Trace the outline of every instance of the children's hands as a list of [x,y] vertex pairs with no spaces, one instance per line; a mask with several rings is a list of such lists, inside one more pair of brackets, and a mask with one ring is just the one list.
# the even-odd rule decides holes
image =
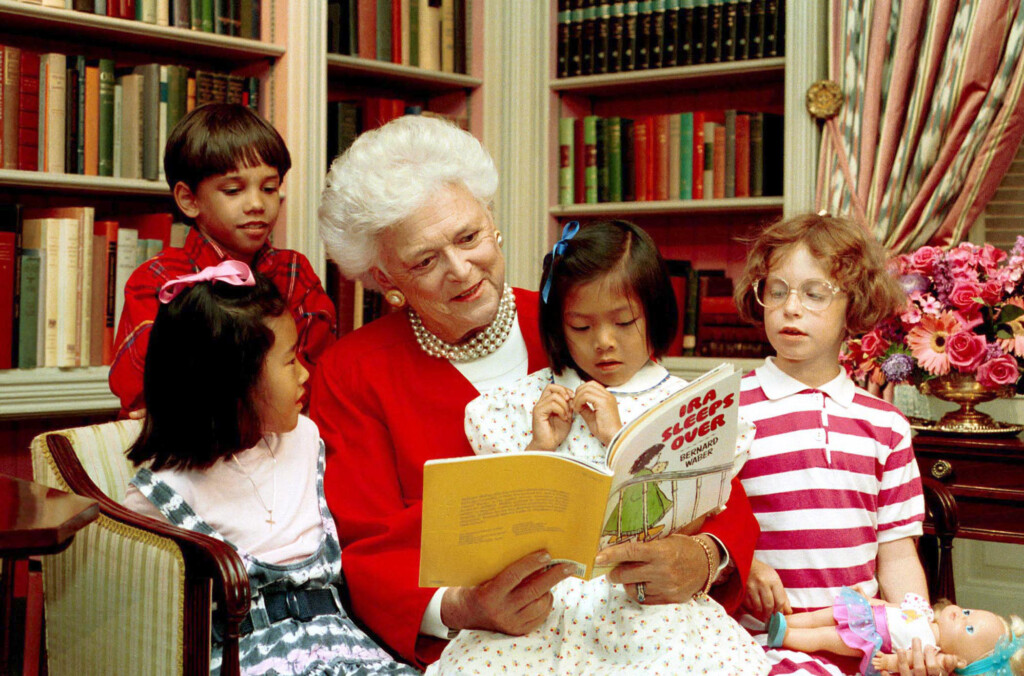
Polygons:
[[552,383],[545,388],[533,410],[533,438],[526,450],[535,450],[554,451],[566,437],[571,427],[572,419],[572,407],[573,391],[563,386]]
[[615,397],[601,383],[591,380],[577,388],[572,403],[572,408],[581,415],[592,433],[606,447],[614,435],[622,426]]
[[[956,656],[942,653],[934,646],[923,647],[920,638],[914,638],[910,650],[896,650],[896,668],[882,673],[895,674],[902,676],[942,676],[953,673],[953,669],[957,666]],[[946,658],[952,658],[952,663],[948,662]],[[951,663],[954,668],[948,668]]]
[[775,612],[780,612],[784,614],[792,614],[792,609],[780,577],[775,569],[755,558],[752,562],[748,579],[746,594],[742,604],[747,611],[759,620],[764,621]]
[[474,587],[454,587],[447,590],[442,600],[441,616],[443,624],[453,629],[481,629],[517,636],[526,634],[543,624],[553,606],[552,587],[571,575],[572,567],[569,563],[551,566],[551,557],[545,552],[534,552],[511,564],[492,579]]

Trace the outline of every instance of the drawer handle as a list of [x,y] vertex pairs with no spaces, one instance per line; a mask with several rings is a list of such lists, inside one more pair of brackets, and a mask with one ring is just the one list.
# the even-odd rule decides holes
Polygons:
[[952,464],[945,460],[938,460],[931,466],[931,474],[935,479],[940,480],[944,479],[952,473]]

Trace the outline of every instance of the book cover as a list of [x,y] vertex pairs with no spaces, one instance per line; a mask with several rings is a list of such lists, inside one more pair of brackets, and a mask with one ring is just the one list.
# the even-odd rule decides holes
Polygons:
[[612,1],[609,12],[609,30],[607,64],[607,73],[621,72],[623,63],[622,50],[623,45],[625,16],[624,3]]
[[18,132],[19,110],[19,95],[21,71],[21,49],[5,45],[0,48],[3,52],[2,91],[2,111],[3,121],[0,130],[3,139],[2,164],[4,169],[18,169]]
[[634,120],[623,117],[620,121],[621,130],[622,182],[622,196],[624,202],[636,201],[635,137]]
[[703,170],[704,199],[709,200],[715,198],[715,180],[714,173],[716,145],[717,140],[715,135],[716,123],[706,119],[704,123],[703,147],[704,145],[703,159],[704,163]]
[[736,197],[735,183],[736,171],[736,111],[728,108],[725,112],[724,147],[724,160],[723,164],[724,174],[724,189],[723,196],[727,198]]
[[[726,151],[726,132],[725,125],[715,123],[713,130],[714,137],[713,146],[713,158],[711,170],[711,176],[713,188],[713,198],[717,199],[721,199],[725,197]],[[705,184],[707,185],[708,176],[706,171],[705,180]]]
[[99,175],[99,131],[100,97],[99,69],[97,65],[87,65],[85,72],[85,85],[83,130],[83,174],[93,176]]
[[708,52],[710,16],[710,4],[711,0],[695,0],[693,11],[693,40],[692,44],[693,64],[701,64],[709,61]]
[[40,56],[40,103],[39,170],[52,173],[65,173],[65,160],[67,61],[65,54],[49,53]]
[[750,197],[750,114],[741,113],[736,115],[735,124],[736,128],[735,141],[735,197]]
[[124,290],[128,279],[136,266],[138,239],[138,230],[119,226],[117,233],[115,284],[115,317],[114,324],[115,328],[119,325],[124,303]]
[[42,256],[40,250],[23,248],[20,257],[20,292],[18,312],[19,316],[17,353],[18,357],[17,368],[35,368],[37,364],[37,351],[40,304],[40,286],[42,270]]
[[648,68],[661,68],[665,66],[664,57],[666,38],[666,0],[653,0],[651,11]]
[[639,3],[627,1],[624,5],[623,24],[623,34],[620,51],[620,72],[626,72],[639,69],[637,53],[639,48],[639,21],[638,17]]
[[19,303],[21,275],[20,269],[21,229],[20,207],[16,205],[0,205],[0,369],[10,369],[17,361],[18,309]]
[[598,183],[597,144],[597,116],[589,115],[582,118],[583,134],[584,182],[584,202],[590,204],[598,203]]
[[685,112],[680,115],[680,124],[679,157],[680,167],[679,171],[680,179],[680,199],[687,200],[694,198],[693,187],[694,117],[692,112]]
[[115,295],[117,258],[116,260],[118,222],[110,220],[94,221],[93,238],[93,284],[90,365],[110,365],[113,359],[115,328],[114,324],[116,303]]
[[724,0],[710,0],[708,7],[707,16],[706,63],[717,63],[722,61],[722,49],[724,36],[723,31],[724,22],[723,18]]
[[704,185],[705,143],[705,112],[696,110],[693,114],[693,165],[692,176],[693,184],[692,195],[693,199],[704,199]]
[[650,116],[642,116],[634,119],[633,132],[633,152],[635,201],[649,201],[654,187],[650,185],[651,181],[650,166],[653,160],[653,153],[650,142],[651,120]]
[[669,199],[670,189],[670,161],[669,138],[670,116],[663,114],[651,116],[652,144],[652,169],[650,183],[653,190],[652,199],[660,201]]
[[750,35],[752,16],[752,0],[738,0],[737,9],[736,60],[745,60],[750,58]]
[[[593,565],[598,550],[622,542],[650,540],[668,536],[726,503],[735,462],[740,373],[725,363],[674,393],[622,427],[609,444],[605,465],[592,465],[563,454],[538,452],[484,455],[428,461],[424,467],[424,482],[420,587],[474,585],[490,579],[514,561],[533,551],[547,549],[556,563],[572,562],[577,576],[586,580],[608,572]],[[653,512],[644,508],[653,502],[661,507]]]
[[637,32],[635,52],[634,70],[645,70],[651,68],[651,45],[653,33],[653,0],[639,0],[637,14]]
[[559,204],[564,205],[573,204],[575,200],[574,191],[575,184],[574,173],[574,118],[568,117],[562,117],[559,122]]
[[38,154],[39,142],[40,95],[40,53],[27,49],[21,49],[21,70],[19,84],[18,145],[17,167],[20,170],[35,171],[39,170]]
[[97,135],[98,171],[99,176],[114,176],[113,165],[114,113],[114,63],[112,59],[99,59],[98,64],[99,89],[98,98],[98,131]]
[[571,20],[571,12],[569,4],[569,0],[558,0],[556,19],[556,50],[557,56],[556,73],[556,77],[568,77],[569,73],[569,28]]
[[679,0],[678,21],[678,32],[677,65],[692,65],[694,61],[695,38],[694,31],[694,20],[695,0]]
[[750,113],[750,196],[757,197],[763,196],[763,118],[764,114],[760,112]]
[[681,137],[681,113],[668,115],[668,166],[667,170],[668,176],[668,194],[667,199],[681,199],[681,177],[680,173],[681,163],[680,147]]
[[608,176],[609,190],[608,201],[613,202],[623,202],[623,190],[622,179],[623,175],[622,158],[621,118],[617,116],[606,118],[605,124],[607,156],[608,160]]
[[597,0],[583,0],[583,10],[582,27],[580,41],[580,71],[582,75],[589,75],[595,73],[594,64],[594,51],[596,8]]
[[728,62],[737,60],[738,40],[738,0],[725,0],[722,12],[722,61]]
[[681,65],[678,61],[679,41],[679,20],[680,0],[666,0],[664,18],[664,37],[662,49],[662,67],[670,67]]

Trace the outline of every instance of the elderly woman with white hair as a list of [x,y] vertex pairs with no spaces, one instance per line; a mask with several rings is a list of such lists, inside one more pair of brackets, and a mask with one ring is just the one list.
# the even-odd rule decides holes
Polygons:
[[[444,120],[408,115],[361,136],[331,165],[320,207],[320,230],[328,252],[345,276],[382,291],[387,303],[400,309],[342,338],[324,355],[313,379],[310,415],[317,423],[327,448],[325,490],[343,545],[344,569],[354,614],[398,655],[421,668],[437,659],[447,640],[463,629],[480,629],[521,636],[540,626],[552,609],[552,588],[570,574],[569,565],[551,565],[547,553],[535,553],[513,563],[492,580],[472,588],[421,589],[418,585],[423,465],[427,460],[473,454],[463,428],[465,405],[481,393],[547,366],[538,333],[538,294],[506,285],[501,239],[490,209],[498,178],[492,160],[475,138]],[[620,545],[612,560],[620,565],[608,575],[613,584],[644,582],[663,602],[686,601],[715,582],[714,595],[731,611],[740,601],[758,530],[741,486],[735,483],[727,509],[702,527],[720,545],[711,566],[704,548],[688,537]]]

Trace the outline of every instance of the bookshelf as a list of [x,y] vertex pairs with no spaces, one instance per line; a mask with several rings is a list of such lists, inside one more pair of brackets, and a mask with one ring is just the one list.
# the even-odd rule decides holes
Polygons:
[[[772,219],[812,209],[820,130],[804,109],[806,88],[825,74],[826,15],[819,3],[785,2],[785,56],[565,77],[558,77],[559,3],[552,0],[547,8],[549,25],[548,75],[547,184],[548,243],[555,241],[567,219],[623,218],[638,223],[650,233],[666,258],[690,260],[696,268],[722,268],[734,279],[741,271],[745,258],[745,245],[738,240]],[[614,116],[633,118],[691,111],[723,111],[727,109],[783,114],[781,194],[749,197],[560,204],[559,195],[560,142],[558,125],[563,117]],[[697,375],[723,359],[712,357],[667,357],[666,366],[683,377]],[[760,360],[736,360],[749,370]]]
[[[259,78],[260,112],[279,128],[287,140],[306,137],[323,126],[295,115],[286,115],[288,98],[295,87],[287,73],[303,68],[308,59],[288,58],[289,31],[304,33],[319,25],[316,14],[318,3],[265,0],[262,4],[262,40],[250,39],[7,0],[0,0],[0,44],[38,51],[114,59],[119,68],[147,63],[180,64],[192,69],[206,69]],[[82,205],[95,207],[97,219],[144,212],[169,211],[172,204],[165,181],[10,169],[0,169],[0,201],[33,207]],[[5,436],[17,431],[21,419],[74,416],[81,414],[113,414],[119,405],[107,386],[107,366],[0,370],[0,418]],[[279,218],[278,243],[288,239],[286,222],[299,222],[314,207],[318,195],[293,191]],[[300,161],[288,177],[303,173]],[[312,42],[304,37],[291,43],[303,45]],[[291,238],[301,243],[303,238],[297,234]]]

